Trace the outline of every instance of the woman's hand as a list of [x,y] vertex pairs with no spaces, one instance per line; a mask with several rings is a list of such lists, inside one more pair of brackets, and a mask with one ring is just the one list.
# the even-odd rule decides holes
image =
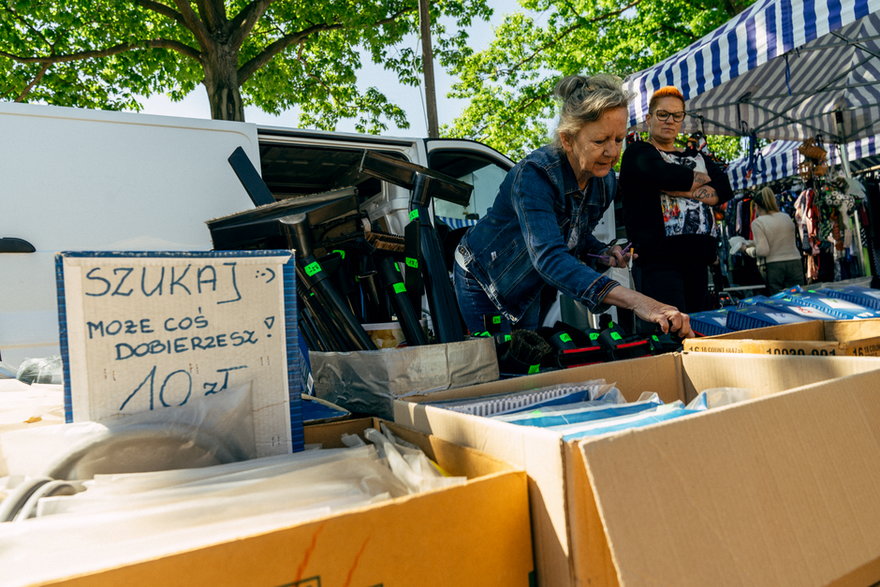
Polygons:
[[624,250],[618,245],[614,245],[606,250],[601,260],[610,267],[617,267],[621,268],[628,267],[631,259],[639,258],[634,252],[632,248],[628,247]]
[[706,185],[702,185],[689,192],[680,191],[674,192],[662,192],[670,196],[693,199],[704,203],[711,206],[717,205],[719,200],[716,190],[712,186]]
[[694,176],[692,185],[689,191],[692,193],[699,188],[711,182],[711,177],[706,173],[694,171]]
[[682,338],[687,338],[695,336],[690,327],[689,316],[672,306],[663,303],[623,286],[617,286],[610,290],[603,300],[604,303],[630,309],[642,320],[658,324],[663,333],[671,332]]
[[673,333],[682,338],[689,338],[695,336],[690,327],[688,315],[678,310],[674,307],[657,301],[644,295],[646,301],[632,308],[635,314],[644,321],[657,323],[663,333]]

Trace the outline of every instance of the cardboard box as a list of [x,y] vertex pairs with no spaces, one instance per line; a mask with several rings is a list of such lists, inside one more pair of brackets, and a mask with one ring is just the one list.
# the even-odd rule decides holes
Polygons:
[[465,341],[366,351],[332,352],[310,351],[309,357],[316,396],[345,408],[356,414],[368,414],[391,420],[394,400],[416,394],[461,387],[499,380],[499,370],[494,340],[490,338],[477,338]]
[[[336,586],[529,585],[534,576],[525,473],[476,451],[393,425],[392,429],[402,439],[415,443],[452,475],[466,475],[470,480],[463,485],[401,498],[294,526],[155,559],[93,573],[50,584],[101,586],[292,585],[303,587]],[[341,433],[357,433],[380,422],[375,419],[361,419],[305,427],[305,442],[338,447]]]
[[734,332],[715,336],[686,339],[683,344],[684,351],[745,353],[779,355],[836,356],[880,356],[880,319],[826,321],[820,320],[781,325]]
[[[822,450],[822,438],[844,435],[857,418],[851,409],[841,420],[800,409],[796,395],[768,410],[757,400],[621,434],[589,440],[566,442],[555,432],[466,415],[419,403],[417,398],[395,403],[395,420],[466,446],[470,446],[527,469],[538,581],[540,586],[638,584],[782,584],[787,576],[800,577],[805,557],[817,554],[798,552],[799,540],[823,543],[826,526],[833,526],[834,551],[822,556],[823,562],[862,538],[837,530],[833,519],[823,513],[815,535],[767,541],[761,536],[765,523],[814,518],[823,501],[848,500],[842,493],[828,492],[817,467],[832,475],[841,454]],[[628,400],[635,400],[642,391],[656,391],[664,401],[691,400],[702,390],[718,387],[748,388],[756,399],[799,386],[870,371],[858,381],[861,402],[880,401],[880,359],[836,357],[767,357],[737,354],[677,353],[544,373],[434,394],[430,400],[478,396],[602,378],[615,383]],[[867,557],[863,545],[853,545],[861,553],[828,567],[829,578],[841,576]],[[875,445],[863,457],[880,464],[880,447],[877,443],[871,408],[856,434],[872,434]],[[845,485],[852,468],[868,468],[861,455],[851,455],[846,463],[832,482],[835,491]],[[866,507],[862,495],[867,492],[875,497],[868,511],[880,521],[880,489],[858,482],[858,508]],[[839,392],[841,399],[849,402],[845,379],[838,379],[814,400],[825,406]],[[773,466],[788,459],[814,473],[774,472]],[[755,548],[763,548],[774,562],[772,566],[753,565]],[[738,532],[736,542],[727,542],[728,525]],[[802,500],[790,502],[787,495],[804,493]],[[840,521],[844,529],[860,512]],[[873,541],[874,556],[880,556],[880,541]],[[742,509],[748,507],[755,519],[743,518]],[[690,538],[691,524],[702,533]],[[857,444],[861,451],[870,439],[863,438]],[[825,563],[810,561],[809,568]]]

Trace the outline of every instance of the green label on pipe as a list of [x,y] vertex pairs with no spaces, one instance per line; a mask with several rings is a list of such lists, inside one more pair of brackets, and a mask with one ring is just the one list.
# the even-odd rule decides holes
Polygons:
[[304,270],[308,276],[313,276],[318,273],[322,271],[321,265],[316,261],[305,266]]
[[409,215],[410,222],[417,219],[421,216],[420,215],[418,210],[412,210]]
[[337,253],[344,261],[346,254],[347,253],[343,250],[339,249],[335,249],[330,252]]
[[571,336],[567,333],[563,333],[559,335],[559,340],[563,342],[571,342],[572,340]]
[[621,338],[623,338],[621,334],[617,332],[611,332],[610,336],[611,336],[612,339],[618,341],[623,339]]
[[531,365],[528,370],[528,373],[531,374],[538,373],[540,370],[540,364],[534,364],[536,365]]
[[419,265],[418,259],[409,257],[406,257],[405,260],[406,265],[412,268],[418,269]]
[[393,284],[393,288],[394,292],[398,294],[407,292],[406,291],[405,283],[399,282]]
[[501,324],[501,316],[493,316],[492,319],[492,323],[496,325],[497,325]]

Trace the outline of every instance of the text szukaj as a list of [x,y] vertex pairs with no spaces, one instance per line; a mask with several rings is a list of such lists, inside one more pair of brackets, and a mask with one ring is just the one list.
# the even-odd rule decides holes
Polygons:
[[[234,262],[226,262],[218,265],[186,265],[179,267],[133,267],[93,268],[85,274],[85,295],[91,297],[137,299],[141,298],[170,297],[191,299],[211,295],[213,304],[233,304],[242,300]],[[117,342],[114,346],[115,360],[161,355],[169,355],[256,344],[260,341],[255,330],[242,329],[211,333],[209,320],[200,306],[192,315],[157,317],[141,317],[133,319],[91,320],[86,322],[87,337],[91,340],[111,337],[119,339],[132,336],[143,339],[145,335],[157,335],[139,342]]]

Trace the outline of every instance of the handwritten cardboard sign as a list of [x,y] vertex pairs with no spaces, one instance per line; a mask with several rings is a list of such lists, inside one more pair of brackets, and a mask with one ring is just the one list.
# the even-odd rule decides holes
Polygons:
[[159,410],[213,398],[227,390],[250,386],[254,428],[258,456],[287,453],[302,447],[302,427],[293,258],[289,251],[220,251],[212,252],[63,252],[56,256],[62,358],[64,363],[65,412],[67,421],[100,420],[117,415]]

